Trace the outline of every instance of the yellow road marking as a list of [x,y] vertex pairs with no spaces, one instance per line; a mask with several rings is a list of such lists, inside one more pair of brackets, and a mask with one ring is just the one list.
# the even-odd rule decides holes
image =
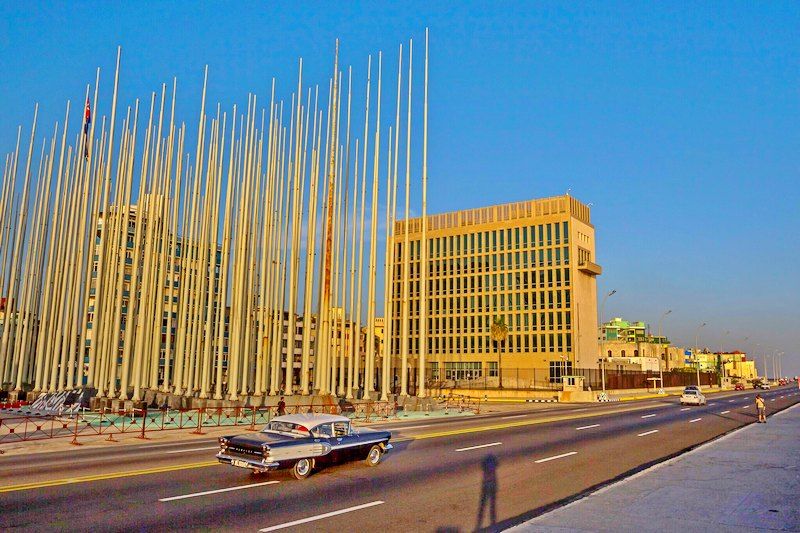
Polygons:
[[[554,416],[531,420],[526,420],[451,430],[427,433],[410,437],[393,438],[393,442],[405,442],[465,434],[482,432],[571,420],[597,417],[668,406],[672,404],[665,404],[661,406],[650,406],[632,407],[594,413],[583,412],[579,414]],[[147,469],[75,477],[0,487],[0,493],[28,490],[72,484],[167,472],[213,466],[220,464],[216,461],[206,461],[202,462],[151,468]]]
[[116,472],[52,480],[0,487],[0,493],[34,489],[72,484],[128,477],[181,470],[199,468],[211,466],[219,464],[218,461],[205,461],[203,462],[168,466],[122,472]]

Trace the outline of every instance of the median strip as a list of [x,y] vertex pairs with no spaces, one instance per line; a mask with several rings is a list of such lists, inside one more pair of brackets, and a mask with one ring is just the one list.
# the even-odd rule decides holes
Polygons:
[[383,501],[376,501],[372,502],[347,508],[318,515],[268,527],[259,530],[260,533],[268,532],[286,528],[319,520],[359,510],[383,504]]
[[562,454],[541,459],[534,461],[537,464],[543,463],[563,458],[577,454],[577,451],[571,451],[573,452],[569,452]]
[[208,495],[252,488],[279,483],[280,482],[276,480],[264,482],[220,489],[206,491],[184,495],[162,498],[157,501],[161,502],[166,502],[190,498]]
[[461,448],[454,450],[457,452],[462,452],[467,451],[484,448],[496,446],[502,444],[502,442],[493,442],[495,443],[490,443],[486,444],[473,446],[469,447]]

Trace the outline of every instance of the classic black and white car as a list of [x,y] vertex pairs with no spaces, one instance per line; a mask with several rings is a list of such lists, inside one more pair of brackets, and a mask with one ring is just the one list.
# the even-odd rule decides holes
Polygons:
[[296,479],[305,479],[318,465],[335,463],[362,458],[368,466],[378,466],[384,453],[391,449],[391,432],[362,428],[353,428],[348,417],[325,414],[294,414],[274,417],[261,432],[219,438],[220,451],[216,456],[219,462],[261,473],[273,470],[289,468]]

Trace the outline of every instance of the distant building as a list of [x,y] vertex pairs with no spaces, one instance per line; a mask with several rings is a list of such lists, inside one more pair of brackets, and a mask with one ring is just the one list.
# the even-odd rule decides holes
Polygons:
[[648,325],[642,321],[630,322],[616,316],[610,321],[602,324],[599,329],[599,356],[609,368],[624,370],[658,371],[659,367],[663,370],[667,371],[684,366],[684,357],[682,349],[671,347],[670,342],[666,336],[658,336],[647,333]]

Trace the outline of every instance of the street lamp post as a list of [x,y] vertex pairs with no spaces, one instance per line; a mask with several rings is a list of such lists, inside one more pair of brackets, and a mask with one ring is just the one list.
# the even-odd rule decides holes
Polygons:
[[720,378],[720,386],[722,386],[723,381],[726,376],[725,367],[725,362],[722,355],[723,353],[723,349],[725,340],[730,333],[730,330],[726,330],[722,340],[720,344],[720,349],[718,359],[721,373]]
[[696,330],[696,338],[694,355],[697,366],[696,370],[697,374],[697,385],[700,389],[700,364],[698,356],[699,334],[701,328],[708,324],[704,322],[698,326]]
[[[600,327],[602,327],[604,320],[604,308],[606,301],[610,296],[614,295],[618,291],[611,289],[604,297],[601,303],[600,310]],[[601,354],[600,360],[599,361],[601,365],[601,372],[602,388],[604,394],[605,392],[605,368],[606,356]]]
[[[666,362],[666,355],[662,346],[661,353],[661,360],[659,364],[660,375],[659,379],[660,383],[660,389],[659,393],[663,393],[664,386],[663,379],[663,367]],[[668,310],[662,314],[659,320],[658,331],[659,340],[660,346],[662,341],[662,323],[664,318],[668,315],[672,313],[672,310]]]
[[600,316],[601,328],[604,321],[604,308],[606,301],[610,296],[614,295],[618,291],[614,290],[610,290],[604,297],[601,303],[600,312]]

